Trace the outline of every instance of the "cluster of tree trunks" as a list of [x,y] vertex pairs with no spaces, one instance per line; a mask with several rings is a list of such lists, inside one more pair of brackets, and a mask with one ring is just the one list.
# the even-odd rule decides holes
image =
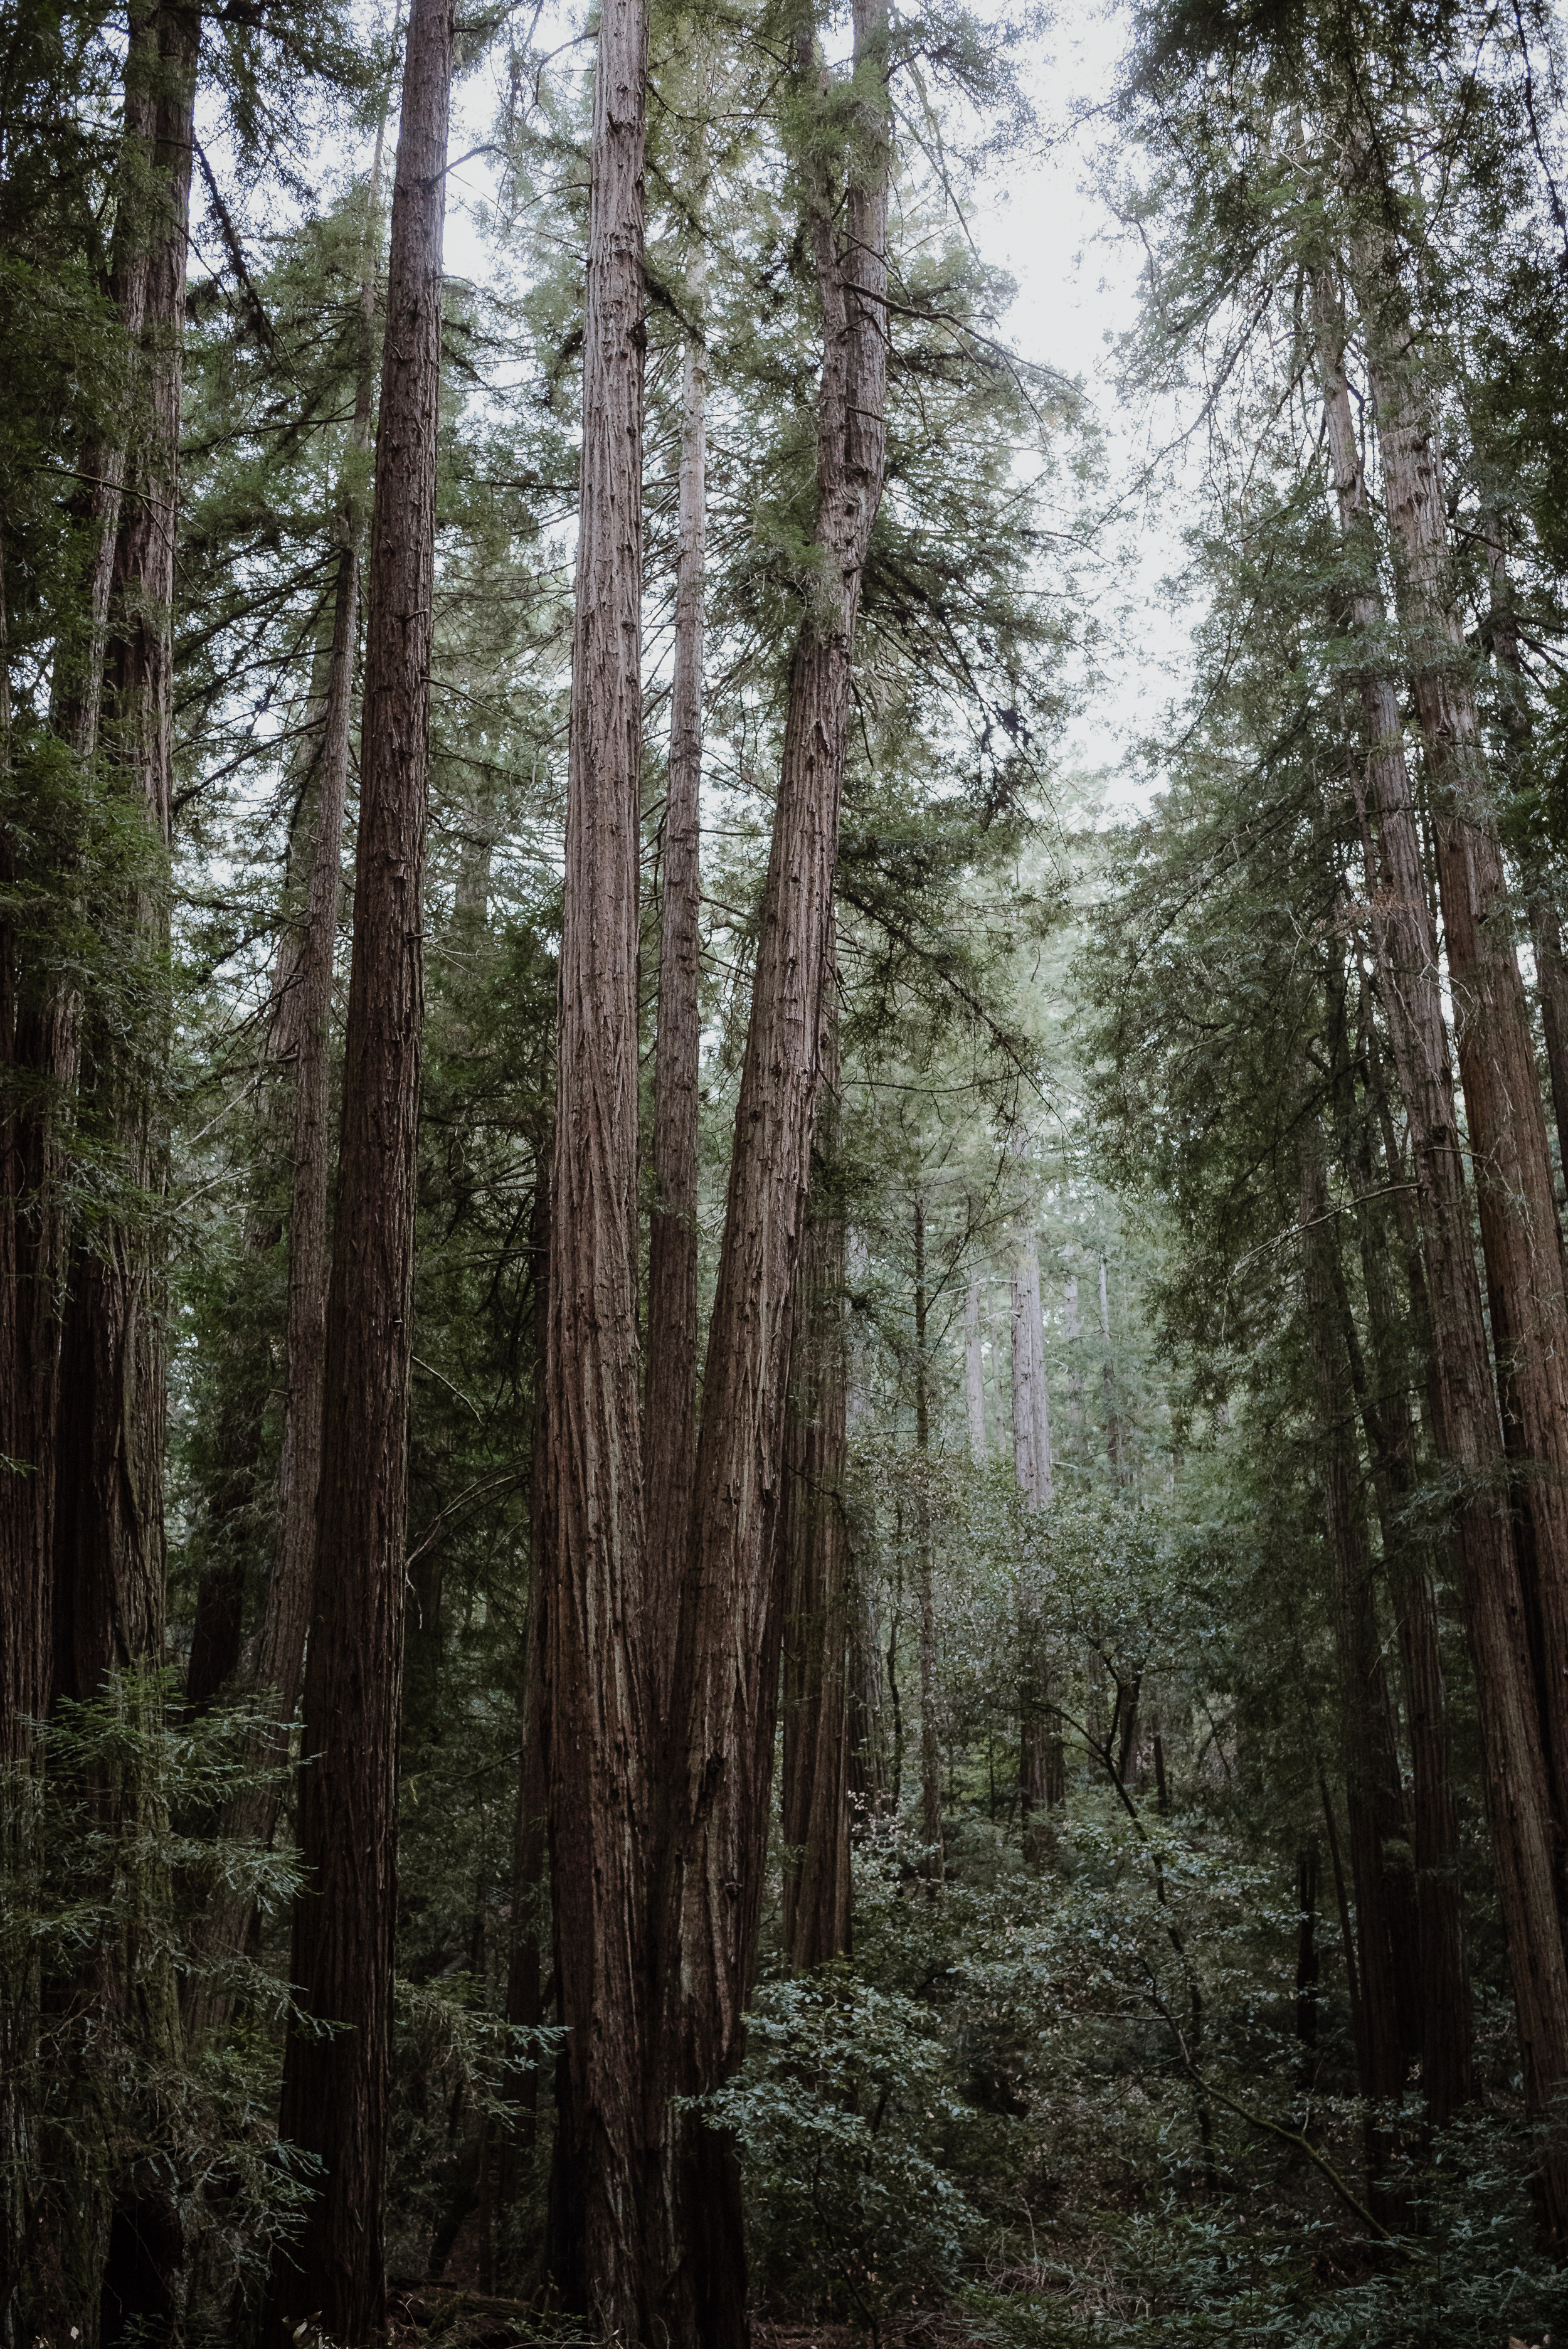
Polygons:
[[[785,1413],[816,1112],[831,1044],[832,891],[846,750],[852,626],[883,468],[887,139],[883,99],[869,97],[837,189],[815,154],[809,227],[823,317],[816,536],[824,583],[796,642],[700,1413],[695,1431],[696,886],[703,374],[694,353],[686,378],[676,697],[665,848],[647,1415],[642,1410],[636,1290],[636,1149],[645,14],[634,0],[611,0],[601,18],[592,161],[579,567],[574,644],[547,1385],[551,1541],[542,1595],[543,1702],[558,1997],[568,2034],[560,2076],[551,2265],[570,2301],[623,2336],[736,2344],[746,2330],[744,2254],[734,2148],[690,2108],[738,2064],[753,1967],[776,1725],[787,1558],[807,1578],[827,1519],[804,1506],[788,1532]],[[856,12],[857,67],[872,94],[881,88],[882,10]],[[816,94],[821,75],[808,35],[799,64],[803,93]],[[817,1266],[803,1278],[817,1319],[830,1284]]]
[[[1402,1163],[1367,1019],[1362,1041],[1363,1084],[1380,1101],[1384,1164],[1375,1171],[1365,1138],[1346,1157],[1362,1198],[1408,1184],[1407,1307],[1424,1359],[1430,1439],[1454,1482],[1454,1563],[1476,1681],[1487,1809],[1512,1970],[1527,2098],[1544,2116],[1564,2079],[1568,2031],[1561,1869],[1567,1574],[1563,1277],[1542,1100],[1449,543],[1441,440],[1414,336],[1402,255],[1382,224],[1394,211],[1370,149],[1356,147],[1347,169],[1373,227],[1311,275],[1313,326],[1344,554],[1343,626],[1358,649],[1359,746],[1351,769],[1367,854],[1366,910],[1409,1157]],[[1415,1432],[1399,1393],[1398,1307],[1377,1215],[1363,1214],[1363,1269],[1375,1359],[1371,1381],[1357,1361],[1323,1181],[1305,1159],[1300,1221],[1324,1441],[1323,1485],[1335,1582],[1359,1962],[1358,2051],[1367,2094],[1395,2095],[1416,2054],[1429,2112],[1445,2119],[1470,2093],[1470,2015],[1455,1862],[1456,1836],[1430,1567],[1405,1528],[1400,1507],[1417,1481]],[[1346,1413],[1363,1416],[1398,1629],[1413,1773],[1408,1820],[1393,1765],[1385,1692],[1366,1609],[1367,1545]],[[1391,632],[1378,579],[1377,538],[1346,374],[1346,285],[1354,295],[1369,375],[1400,633]],[[1439,985],[1439,950],[1398,695],[1408,676],[1425,758],[1464,1109],[1460,1118]],[[1541,2156],[1544,2198],[1554,2230],[1568,2225],[1568,2157],[1549,2138]],[[1413,1858],[1415,1929],[1400,1921],[1408,1896],[1378,1857],[1408,1836]],[[1487,1298],[1473,1257],[1466,1149],[1474,1171]],[[1417,1952],[1413,1984],[1387,1961],[1391,1940]]]

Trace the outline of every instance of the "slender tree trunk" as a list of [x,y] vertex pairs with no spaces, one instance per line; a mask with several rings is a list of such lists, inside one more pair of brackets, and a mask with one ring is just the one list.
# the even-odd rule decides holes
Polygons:
[[1048,1506],[1052,1496],[1052,1464],[1044,1355],[1043,1314],[1040,1291],[1037,1241],[1032,1228],[1020,1235],[1012,1279],[1012,1392],[1015,1481],[1029,1506]]
[[836,1052],[830,1044],[830,1064],[824,1073],[825,1102],[807,1226],[796,1274],[789,1413],[786,1420],[782,1504],[784,1607],[781,1826],[787,1857],[783,1883],[782,1940],[793,1971],[802,1973],[848,1952],[851,1923],[848,1671],[849,1651],[848,1548],[843,1489],[847,1459],[845,1334],[846,1230],[834,1190],[832,1096],[837,1091]]
[[1326,1171],[1316,1136],[1304,1143],[1299,1213],[1305,1308],[1319,1427],[1316,1452],[1332,1576],[1332,1606],[1339,1687],[1339,1710],[1364,2013],[1361,2094],[1374,2100],[1397,2100],[1403,2093],[1405,2064],[1398,1983],[1397,1914],[1384,1852],[1391,1834],[1403,1832],[1402,1802],[1373,1597],[1372,1561],[1361,1501],[1359,1463],[1346,1409],[1349,1401],[1347,1367],[1337,1335],[1338,1300]]
[[965,1399],[971,1458],[978,1464],[985,1460],[988,1453],[984,1381],[984,1364],[980,1311],[980,1289],[978,1281],[973,1278],[968,1285],[965,1301]]
[[[1436,1595],[1428,1560],[1403,1516],[1418,1480],[1415,1430],[1406,1398],[1406,1360],[1383,1222],[1387,1202],[1370,1196],[1382,1186],[1374,1173],[1363,1126],[1351,1137],[1351,1174],[1357,1195],[1361,1263],[1377,1393],[1375,1402],[1352,1352],[1352,1370],[1373,1465],[1386,1570],[1396,1609],[1411,1765],[1409,1817],[1416,1905],[1412,2029],[1407,2025],[1406,2044],[1421,2058],[1421,2081],[1429,2118],[1440,2127],[1473,2095],[1471,2003],[1461,1904],[1458,1816],[1453,1793]],[[1398,1161],[1389,1168],[1389,1180],[1400,1179]]]
[[[54,1459],[52,1702],[98,1697],[110,1672],[161,1666],[164,1633],[165,1285],[158,1216],[167,1168],[161,1074],[169,1050],[167,867],[172,792],[172,622],[188,215],[199,14],[157,6],[131,18],[125,65],[126,164],[118,196],[116,290],[131,357],[127,449],[103,513],[118,513],[104,605],[101,746],[110,788],[139,836],[135,869],[117,908],[122,1000],[92,999],[79,1027],[57,993],[45,1009],[57,1069],[77,1066],[77,1113],[112,1170],[109,1211],[95,1232],[75,1235],[61,1330]],[[45,2222],[49,2252],[84,2341],[117,2342],[138,2325],[168,2326],[176,2314],[183,2236],[180,2209],[148,2163],[105,2198],[101,2181],[74,2174],[74,2148]],[[174,1979],[166,1951],[147,1948],[130,1921],[120,1940],[95,1954],[87,1995],[105,2027],[152,2068],[179,2066],[182,2054]],[[142,1768],[126,1768],[98,1790],[110,1834],[156,1837],[165,1823],[161,1785]],[[67,669],[77,750],[89,758],[98,684]],[[157,1698],[150,1682],[132,1677],[119,1699],[139,1736],[155,1733]],[[97,653],[104,543],[98,543],[83,649]],[[35,2313],[64,2337],[57,2303]]]
[[[656,2062],[648,2068],[648,2129],[665,2143],[649,2213],[648,2273],[662,2280],[657,2318],[679,2342],[737,2349],[746,2332],[745,2262],[734,2148],[669,2098],[710,2090],[738,2064],[755,1961],[779,1684],[778,1497],[792,1285],[800,1242],[816,1102],[830,1024],[831,903],[848,733],[852,634],[867,548],[881,495],[885,449],[887,146],[881,106],[858,143],[866,176],[848,185],[842,251],[824,191],[815,189],[810,222],[821,298],[825,348],[819,408],[817,543],[831,582],[804,619],[790,664],[785,737],[703,1391],[703,1410],[668,1744],[660,1778],[667,1797],[655,1914]],[[856,55],[873,87],[882,74],[886,18],[881,0],[858,0]]]
[[315,1576],[305,1686],[298,1837],[308,1883],[295,1905],[290,1975],[306,2017],[340,2027],[327,2037],[294,2026],[287,2034],[280,2131],[324,2164],[297,2260],[279,2260],[273,2277],[273,2313],[294,2323],[311,2318],[346,2349],[378,2341],[385,2328],[384,2205],[396,1892],[396,1754],[405,1578],[407,1419],[419,1067],[422,1019],[422,878],[427,800],[445,172],[453,32],[451,0],[414,0],[409,14],[391,233],[387,322],[369,560],[360,817],[334,1247],[326,1329]]
[[1552,1177],[1527,1004],[1511,937],[1511,915],[1449,543],[1442,448],[1392,255],[1379,248],[1376,282],[1360,285],[1399,608],[1427,761],[1458,1049],[1489,1284],[1500,1307],[1499,1371],[1517,1421],[1523,1500],[1534,1542],[1533,1605],[1540,1630],[1544,1741],[1560,1822],[1568,1818],[1568,1310]]
[[1066,1340],[1071,1440],[1078,1460],[1083,1459],[1086,1419],[1081,1356],[1081,1332],[1078,1276],[1074,1273],[1069,1275],[1064,1285],[1064,1334]]
[[922,1871],[932,1884],[941,1886],[944,1874],[943,1846],[934,1576],[934,1552],[929,1482],[929,1412],[928,1305],[923,1204],[917,1195],[913,1207],[915,1442],[918,1465],[915,1495],[917,1596],[920,1621]]
[[1111,1345],[1107,1260],[1102,1254],[1099,1265],[1099,1307],[1104,1352],[1102,1365],[1107,1453],[1113,1483],[1119,1485],[1126,1481],[1124,1433],[1118,1400],[1116,1374]]
[[[1438,990],[1438,947],[1426,893],[1394,681],[1376,654],[1385,633],[1367,504],[1344,366],[1343,325],[1333,284],[1321,275],[1313,285],[1327,436],[1349,570],[1346,594],[1352,628],[1368,649],[1360,681],[1366,754],[1356,785],[1376,810],[1377,868],[1367,879],[1379,981],[1410,1133],[1436,1375],[1433,1400],[1438,1452],[1462,1477],[1456,1510],[1462,1604],[1476,1679],[1488,1819],[1509,1945],[1527,2096],[1532,2111],[1545,2113],[1568,2070],[1568,1975],[1557,1911],[1559,1838],[1526,1635],[1525,1611],[1502,1476],[1503,1456],[1470,1236],[1447,1040]],[[1568,2223],[1568,2160],[1551,2150],[1542,2162],[1547,2205],[1554,2232]]]
[[1319,1849],[1315,1836],[1304,1840],[1297,1853],[1296,1868],[1297,1940],[1295,2032],[1300,2054],[1299,2065],[1304,2087],[1309,2085],[1318,2031],[1320,1962],[1316,1941],[1316,1921]]
[[[1559,1146],[1559,1166],[1564,1182],[1568,1182],[1568,960],[1563,950],[1559,902],[1542,860],[1527,851],[1523,858],[1526,909],[1532,941],[1552,1104]],[[1496,666],[1502,732],[1511,767],[1526,770],[1532,729],[1525,688],[1515,604],[1501,521],[1495,514],[1483,518],[1491,598],[1485,629]]]
[[[689,1524],[696,1448],[697,1312],[697,1187],[700,941],[700,793],[703,691],[707,354],[700,338],[690,336],[684,354],[674,666],[663,871],[653,1151],[654,1202],[650,1227],[645,1464],[647,1511],[645,1607],[651,1631],[651,1722],[665,1722]],[[687,273],[687,300],[700,317],[703,270],[700,251]]]
[[[1012,1377],[1015,1480],[1029,1510],[1048,1506],[1052,1496],[1052,1468],[1037,1237],[1031,1227],[1022,1237],[1012,1282]],[[1039,1823],[1050,1806],[1061,1766],[1053,1771],[1053,1748],[1059,1758],[1060,1734],[1053,1726],[1047,1630],[1035,1606],[1020,1600],[1018,1626],[1021,1667],[1018,1696],[1020,1730],[1019,1802],[1023,1854],[1033,1866],[1044,1864],[1055,1838]]]
[[606,0],[600,17],[592,147],[580,523],[573,652],[548,1358],[552,1535],[542,1631],[556,1972],[566,2043],[560,2073],[551,2236],[552,2271],[569,2307],[593,2315],[606,2337],[639,2338],[644,2316],[639,2216],[645,2048],[645,1919],[652,1744],[650,1646],[667,1635],[647,1619],[636,1284],[638,1022],[636,979],[640,823],[644,160],[647,24],[643,0]]
[[[55,1526],[54,1695],[90,1698],[114,1666],[162,1658],[164,1546],[162,1485],[165,1415],[162,1273],[152,1218],[166,1178],[157,1080],[168,1043],[160,1007],[127,1025],[97,1012],[83,1034],[83,1119],[112,1147],[128,1206],[75,1246],[62,1339]],[[166,875],[172,788],[172,615],[187,241],[198,19],[196,11],[160,6],[133,23],[127,65],[127,138],[150,165],[147,185],[127,184],[126,205],[151,209],[133,233],[145,258],[125,260],[124,321],[139,344],[138,454],[131,471],[134,494],[121,502],[108,594],[105,701],[106,745],[117,787],[145,828],[144,859],[123,913],[137,974],[158,1008],[164,1000],[168,944]]]

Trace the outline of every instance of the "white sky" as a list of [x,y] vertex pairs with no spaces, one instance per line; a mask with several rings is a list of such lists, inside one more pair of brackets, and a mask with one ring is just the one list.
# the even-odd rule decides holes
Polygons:
[[[1136,472],[1150,430],[1170,419],[1124,411],[1111,380],[1116,345],[1137,319],[1139,258],[1089,185],[1088,140],[1066,135],[1037,161],[1009,164],[1005,179],[980,191],[968,222],[980,253],[1012,274],[1019,292],[1006,329],[1018,354],[1084,380],[1106,439],[1111,490]],[[1107,539],[1099,574],[1099,682],[1068,732],[1063,763],[1090,772],[1121,769],[1130,740],[1151,723],[1181,667],[1191,616],[1175,611],[1161,585],[1179,555],[1180,502],[1168,489],[1155,512],[1132,513]],[[1034,93],[1043,120],[1065,124],[1076,108],[1106,96],[1126,35],[1119,0],[1096,6],[1064,9],[1062,20],[1041,44],[1035,59]],[[447,268],[481,283],[491,271],[490,257],[470,213],[490,193],[490,167],[477,157],[452,174],[446,227]],[[487,138],[497,103],[490,69],[481,68],[459,91],[451,149],[459,156]],[[1108,806],[1125,807],[1142,795],[1132,775],[1112,771]],[[564,41],[573,12],[557,0],[543,14],[558,19]]]

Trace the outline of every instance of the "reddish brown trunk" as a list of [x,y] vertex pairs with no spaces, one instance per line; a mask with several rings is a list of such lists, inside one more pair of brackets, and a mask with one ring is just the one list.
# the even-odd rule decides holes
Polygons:
[[1357,1390],[1372,1458],[1387,1577],[1396,1609],[1411,1768],[1409,1822],[1415,1879],[1416,1951],[1406,2045],[1420,2054],[1422,2088],[1430,2118],[1440,2127],[1473,2095],[1471,2003],[1462,1915],[1457,1806],[1453,1795],[1436,1595],[1426,1558],[1408,1528],[1403,1514],[1418,1478],[1415,1430],[1404,1392],[1401,1333],[1378,1205],[1368,1196],[1378,1185],[1364,1147],[1354,1155],[1361,1257],[1378,1400],[1375,1402],[1359,1377]]
[[[1370,654],[1360,680],[1366,747],[1364,790],[1377,813],[1377,871],[1367,875],[1379,983],[1410,1133],[1436,1373],[1432,1399],[1438,1452],[1464,1479],[1456,1508],[1461,1599],[1476,1678],[1488,1818],[1510,1949],[1527,2093],[1532,2110],[1546,2111],[1568,2067],[1568,1982],[1557,1906],[1558,1837],[1526,1636],[1524,1608],[1503,1484],[1502,1451],[1470,1237],[1446,1035],[1438,992],[1438,949],[1426,894],[1394,682]],[[1351,574],[1348,595],[1352,629],[1371,648],[1385,636],[1367,501],[1343,361],[1343,330],[1333,284],[1321,276],[1314,285],[1328,440]],[[1568,2165],[1553,2157],[1543,2165],[1553,2228],[1568,2222]]]
[[1455,1009],[1456,1032],[1488,1279],[1498,1299],[1508,1338],[1500,1363],[1517,1413],[1521,1484],[1534,1540],[1533,1600],[1540,1629],[1544,1740],[1560,1821],[1568,1817],[1568,1313],[1546,1136],[1527,1004],[1511,937],[1511,916],[1449,546],[1442,451],[1392,257],[1383,252],[1376,285],[1360,287],[1402,623],[1428,766],[1445,936]]
[[696,1446],[698,1080],[700,1036],[700,786],[702,743],[707,354],[695,336],[685,351],[674,665],[663,870],[653,1155],[655,1198],[650,1226],[645,1445],[647,1506],[645,1601],[651,1633],[652,1719],[665,1720],[689,1522]]
[[[781,1506],[784,1589],[781,1828],[786,1852],[781,1937],[794,1971],[803,1972],[848,1952],[851,1921],[848,1671],[848,1554],[842,1493],[847,1459],[845,1330],[846,1236],[841,1210],[833,1196],[830,1151],[819,1151],[814,1170],[826,1190],[812,1201],[796,1274],[789,1403],[786,1422]],[[829,1092],[836,1086],[836,1071],[824,1075]]]
[[[61,1346],[55,1524],[53,1661],[55,1696],[92,1697],[111,1668],[140,1659],[162,1662],[164,1543],[162,1490],[165,1410],[161,1264],[151,1225],[165,1173],[156,1078],[168,1043],[156,1009],[129,1035],[119,1022],[93,1016],[83,1039],[82,1118],[114,1151],[119,1180],[146,1205],[75,1245]],[[156,1006],[163,994],[168,936],[165,879],[172,783],[172,610],[186,257],[198,16],[163,7],[133,23],[127,68],[127,131],[150,161],[149,185],[127,195],[127,205],[151,207],[134,233],[145,244],[123,264],[125,323],[139,340],[139,402],[143,432],[130,473],[134,493],[121,503],[108,595],[106,746],[119,789],[146,827],[145,862],[126,915],[141,981]]]
[[311,2317],[346,2349],[378,2340],[385,2329],[384,2195],[396,1873],[396,1750],[406,1546],[407,1409],[422,989],[421,892],[427,792],[445,165],[453,32],[451,0],[413,0],[408,25],[395,191],[369,563],[359,831],[335,1237],[326,1331],[315,1581],[306,1673],[298,1837],[308,1884],[294,1907],[291,1977],[305,2015],[341,2026],[330,2038],[291,2028],[285,2050],[281,2133],[322,2160],[324,2178],[295,2260],[280,2261],[273,2276],[274,2313],[294,2323]]
[[636,1285],[639,818],[645,17],[642,0],[607,0],[601,13],[593,134],[576,616],[573,648],[548,1368],[553,1542],[542,1630],[556,1961],[562,2019],[570,2030],[559,2074],[552,2262],[559,2290],[608,2334],[638,2338],[642,2299],[638,2236],[649,1737],[649,1640],[645,1588]]
[[1305,1308],[1319,1427],[1316,1454],[1331,1569],[1332,1610],[1339,1688],[1339,1713],[1364,2014],[1361,2093],[1375,2099],[1398,2099],[1403,2092],[1406,2067],[1398,1983],[1400,1956],[1398,1889],[1387,1867],[1387,1847],[1407,1831],[1373,1594],[1373,1566],[1361,1500],[1359,1463],[1348,1413],[1353,1407],[1347,1361],[1338,1339],[1339,1286],[1326,1174],[1320,1147],[1303,1158],[1299,1214]]
[[918,1465],[915,1493],[917,1598],[920,1629],[922,1871],[932,1884],[940,1886],[944,1879],[939,1708],[934,1578],[934,1547],[929,1478],[930,1412],[929,1405],[928,1299],[923,1205],[917,1194],[913,1206],[914,1330],[914,1382],[915,1443]]
[[[658,2316],[677,2340],[731,2349],[746,2338],[745,2266],[737,2168],[727,2143],[667,2102],[672,2093],[701,2094],[729,2075],[743,2052],[742,2018],[754,1969],[778,1692],[778,1495],[792,1289],[800,1238],[818,1086],[828,1039],[832,891],[847,740],[852,633],[867,547],[882,490],[885,431],[886,148],[878,140],[865,183],[849,186],[841,250],[827,201],[817,199],[811,221],[825,335],[819,410],[817,532],[825,583],[802,626],[791,662],[785,737],[704,1383],[688,1571],[684,1582],[668,1757],[662,1774],[668,1804],[655,1917],[657,2065],[649,2069],[649,2134],[665,2140],[657,2192],[648,2212],[650,2273],[665,2280]],[[856,52],[872,78],[881,74],[885,20],[878,0],[856,10]]]

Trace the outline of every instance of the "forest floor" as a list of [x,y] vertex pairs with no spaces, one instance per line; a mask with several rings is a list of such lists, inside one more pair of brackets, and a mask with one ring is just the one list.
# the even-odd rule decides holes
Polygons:
[[[581,2335],[565,2330],[553,2333],[535,2305],[482,2293],[462,2283],[401,2282],[390,2290],[391,2349],[581,2349]],[[755,2316],[751,2325],[751,2349],[863,2349],[866,2334],[843,2324],[792,2324]],[[958,2314],[925,2309],[912,2313],[907,2324],[883,2332],[884,2349],[962,2349],[973,2337]]]

